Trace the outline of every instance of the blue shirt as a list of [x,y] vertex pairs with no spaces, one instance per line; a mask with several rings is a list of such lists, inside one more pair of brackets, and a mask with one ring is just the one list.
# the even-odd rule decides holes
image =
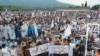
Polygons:
[[79,45],[80,43],[80,41],[78,40],[76,40],[74,41],[75,45]]
[[6,44],[7,47],[8,45],[8,44],[6,40],[4,41],[0,41],[0,46],[2,46],[2,44]]

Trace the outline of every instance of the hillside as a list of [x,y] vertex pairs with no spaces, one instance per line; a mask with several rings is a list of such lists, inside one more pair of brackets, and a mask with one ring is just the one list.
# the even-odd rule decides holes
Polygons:
[[65,8],[70,6],[74,6],[74,5],[63,3],[61,3],[55,0],[0,0],[0,5],[3,6],[13,6],[27,8],[50,8],[61,7]]

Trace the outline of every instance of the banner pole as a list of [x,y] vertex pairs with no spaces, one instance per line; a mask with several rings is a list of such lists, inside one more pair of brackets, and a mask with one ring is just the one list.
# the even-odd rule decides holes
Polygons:
[[87,24],[87,28],[86,35],[86,42],[85,51],[85,55],[83,56],[87,56],[87,52],[88,42],[88,30],[89,32],[88,25],[90,24]]

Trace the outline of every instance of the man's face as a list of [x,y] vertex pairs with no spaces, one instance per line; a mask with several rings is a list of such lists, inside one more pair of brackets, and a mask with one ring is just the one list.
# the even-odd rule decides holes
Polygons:
[[2,41],[5,41],[5,39],[2,39]]
[[16,39],[19,40],[18,36]]

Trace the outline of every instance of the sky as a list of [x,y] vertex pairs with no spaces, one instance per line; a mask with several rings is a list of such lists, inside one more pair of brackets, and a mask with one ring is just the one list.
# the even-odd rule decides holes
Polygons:
[[100,4],[100,0],[57,0],[58,1],[63,3],[67,3],[77,5],[81,5],[83,3],[84,5],[85,1],[87,1],[88,5],[91,6],[92,6],[96,4]]

